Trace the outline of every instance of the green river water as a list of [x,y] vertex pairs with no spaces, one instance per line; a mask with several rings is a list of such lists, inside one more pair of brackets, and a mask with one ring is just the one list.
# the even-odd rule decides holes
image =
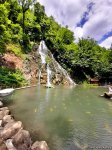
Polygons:
[[112,102],[106,99],[99,96],[105,91],[107,91],[107,89],[99,87],[88,88],[84,88],[80,86],[73,88],[67,88],[60,86],[54,88],[48,89],[44,87],[39,87],[30,88],[16,91],[13,95],[9,97],[7,101],[7,105],[15,117],[15,119],[23,122],[25,129],[29,130],[32,136],[34,141],[37,140],[46,140],[51,150],[85,150],[106,149],[104,150],[112,149]]

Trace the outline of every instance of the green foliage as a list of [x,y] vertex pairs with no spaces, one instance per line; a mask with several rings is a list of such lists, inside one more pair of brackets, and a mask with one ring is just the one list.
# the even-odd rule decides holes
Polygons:
[[8,16],[8,17],[12,22],[16,24],[17,23],[18,23],[17,19],[20,12],[21,12],[21,8],[19,4],[18,6],[18,1],[16,0],[9,0],[10,7],[9,10],[10,10]]
[[53,61],[52,60],[49,56],[46,56],[46,63],[49,64]]
[[18,70],[15,71],[7,68],[5,67],[0,67],[0,85],[1,83],[0,87],[1,86],[5,88],[6,87],[19,87],[23,86],[27,84],[24,78],[23,77],[22,73]]
[[[75,38],[73,32],[67,27],[63,27],[57,23],[53,17],[48,17],[45,13],[45,8],[38,2],[34,2],[34,0],[10,0],[6,1],[2,0],[0,4],[0,54],[2,54],[7,50],[8,50],[14,53],[18,56],[23,58],[23,53],[28,53],[31,51],[33,44],[31,43],[37,43],[41,41],[41,40],[45,40],[46,43],[48,47],[53,54],[53,55],[56,59],[71,75],[71,76],[75,78],[75,80],[78,80],[82,82],[87,79],[91,77],[96,77],[96,76],[100,78],[104,76],[110,76],[108,75],[112,73],[112,50],[106,50],[106,49],[99,46],[94,40],[89,38],[85,39],[81,38],[77,44],[74,43]],[[46,58],[48,63],[50,63],[50,59]]]
[[59,29],[57,35],[56,40],[60,43],[69,44],[73,43],[74,39],[74,37],[73,32],[66,28],[63,27]]
[[20,45],[18,44],[12,43],[8,43],[6,46],[6,51],[11,52],[12,52],[17,56],[22,58],[23,60],[25,56],[25,54],[23,52],[23,51]]
[[87,89],[90,88],[97,88],[98,86],[98,84],[90,84],[86,81],[85,80],[82,84],[83,88]]
[[31,47],[30,40],[29,36],[27,34],[23,34],[23,38],[22,36],[23,41],[22,45],[25,53],[27,53],[31,51]]
[[36,20],[34,20],[38,23],[42,23],[41,22],[45,15],[45,10],[44,6],[40,5],[41,4],[37,2],[34,6],[34,15],[36,16]]
[[108,60],[108,56],[109,52],[106,49],[102,48],[99,46],[97,44],[93,39],[80,39],[78,45],[79,43],[79,50],[77,59],[77,63],[85,70],[87,70],[87,69],[92,72],[93,72],[93,76],[96,75],[96,76],[100,76],[104,74],[104,73],[108,73],[110,70],[110,65]]

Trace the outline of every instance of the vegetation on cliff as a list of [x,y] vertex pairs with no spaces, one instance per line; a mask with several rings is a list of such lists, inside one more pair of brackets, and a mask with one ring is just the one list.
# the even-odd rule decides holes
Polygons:
[[[2,0],[0,3],[0,55],[2,56],[10,49],[16,55],[23,58],[24,54],[28,54],[32,49],[33,44],[44,40],[58,62],[71,74],[73,78],[82,81],[88,78],[93,77],[97,77],[101,78],[103,76],[108,76],[112,71],[112,51],[104,48],[100,47],[94,39],[86,38],[88,39],[79,39],[79,42],[77,43],[74,42],[75,40],[73,32],[69,30],[68,26],[63,27],[56,22],[52,16],[48,17],[45,12],[45,8],[37,2],[29,0]],[[18,73],[15,69],[16,74],[14,76],[16,76],[15,80],[18,82],[17,86],[21,86],[21,81],[18,77]],[[5,84],[10,86],[10,76],[5,76],[5,80],[6,80]],[[4,74],[0,73],[0,82],[4,79]],[[1,66],[0,71],[4,73],[4,68]],[[13,76],[13,71],[9,70],[10,74]]]

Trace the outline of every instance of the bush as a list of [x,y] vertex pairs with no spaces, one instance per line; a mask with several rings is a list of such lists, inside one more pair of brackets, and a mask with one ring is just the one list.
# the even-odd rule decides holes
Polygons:
[[22,41],[23,39],[22,44],[22,46],[24,50],[25,53],[27,53],[31,51],[31,46],[29,36],[27,34],[23,34]]
[[8,68],[4,67],[0,67],[0,83],[1,85],[0,86],[4,88],[9,87],[20,87],[26,85],[27,83],[24,78],[21,72],[19,71],[21,70],[18,70],[14,71],[16,70],[12,70]]
[[22,57],[20,58],[24,58],[24,56],[21,46],[18,44],[10,43],[6,45],[6,50],[10,52],[12,52],[17,56]]

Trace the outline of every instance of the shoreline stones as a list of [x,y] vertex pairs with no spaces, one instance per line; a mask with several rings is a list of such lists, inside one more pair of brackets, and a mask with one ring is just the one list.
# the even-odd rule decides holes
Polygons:
[[0,100],[0,104],[2,103],[2,105],[0,105],[0,146],[0,150],[49,150],[49,148],[46,142],[44,141],[38,141],[34,142],[34,145],[31,139],[31,137],[29,131],[27,131],[23,129],[23,125],[21,121],[15,121],[13,117],[10,115],[10,111],[9,111],[8,107],[3,107],[3,103]]

